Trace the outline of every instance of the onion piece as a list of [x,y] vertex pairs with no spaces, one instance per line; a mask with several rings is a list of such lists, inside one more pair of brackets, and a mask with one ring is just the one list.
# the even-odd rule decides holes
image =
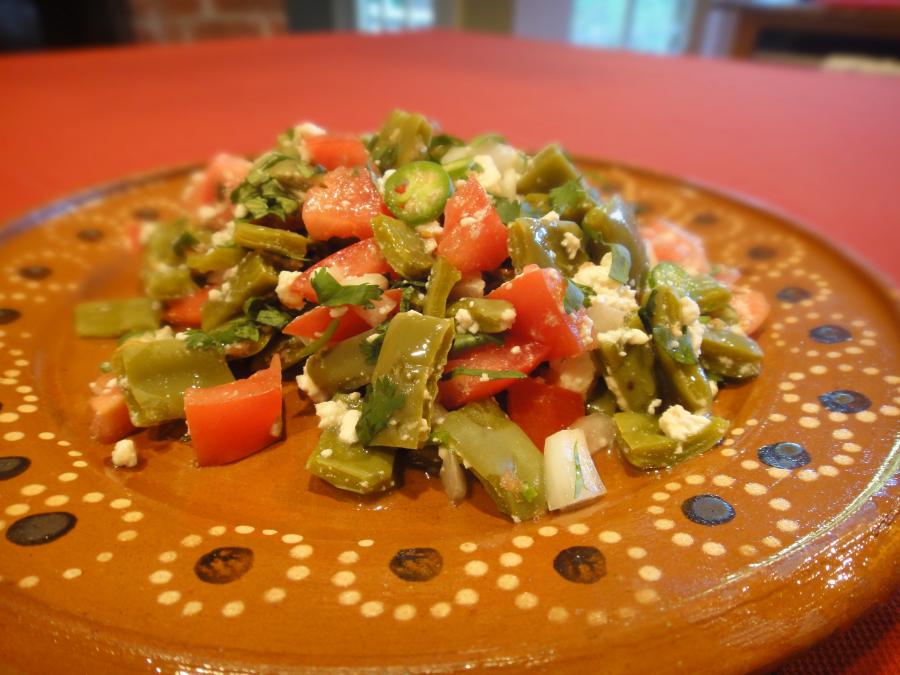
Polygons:
[[602,496],[606,491],[589,453],[584,432],[580,429],[566,429],[553,434],[546,439],[544,447],[544,473],[547,502],[549,510],[558,510]]
[[440,473],[440,480],[451,503],[456,504],[465,498],[467,491],[467,482],[465,472],[461,464],[455,454],[447,448],[442,446],[438,448],[438,454],[442,461]]
[[594,413],[580,418],[574,421],[568,428],[575,430],[576,429],[583,431],[586,438],[587,448],[591,455],[611,445],[615,436],[615,426],[612,418],[602,413]]
[[593,331],[596,336],[596,334],[618,329],[623,327],[626,315],[623,311],[612,306],[601,302],[593,302],[587,309],[587,314],[593,323]]

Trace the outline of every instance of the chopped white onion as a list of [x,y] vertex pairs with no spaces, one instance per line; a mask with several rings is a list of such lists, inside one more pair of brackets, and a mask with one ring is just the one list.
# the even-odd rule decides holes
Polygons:
[[594,413],[577,419],[570,425],[569,429],[578,429],[584,432],[588,449],[591,455],[611,445],[615,435],[615,428],[613,420],[611,417],[602,413]]
[[595,334],[602,333],[621,328],[624,324],[625,312],[609,304],[601,303],[592,303],[587,309],[587,313],[593,322],[593,329]]
[[450,501],[455,504],[459,502],[465,498],[467,491],[467,484],[465,472],[458,459],[453,452],[444,447],[439,447],[438,454],[442,461],[440,473],[441,482]]
[[544,469],[547,503],[550,510],[561,509],[602,496],[606,491],[589,453],[584,431],[580,429],[565,429],[550,436],[545,440],[544,453]]

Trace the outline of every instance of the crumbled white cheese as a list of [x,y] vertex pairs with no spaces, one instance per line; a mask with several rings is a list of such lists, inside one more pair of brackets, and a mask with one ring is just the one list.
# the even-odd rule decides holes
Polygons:
[[516,187],[520,177],[520,175],[514,168],[508,168],[502,172],[502,176],[496,194],[499,196],[512,200],[516,198]]
[[511,348],[510,352],[513,354],[520,354],[522,351],[521,346],[517,345],[516,345]]
[[419,236],[426,239],[439,237],[443,232],[443,227],[436,221],[431,221],[431,222],[416,226],[415,229]]
[[479,377],[479,381],[482,382],[488,382],[490,379],[487,373],[482,373]]
[[319,453],[321,457],[326,458],[331,457],[332,453],[333,455],[333,450],[330,448],[324,448]]
[[305,393],[314,402],[321,402],[325,400],[325,394],[307,373],[305,367],[303,373],[297,376],[296,379],[299,389]]
[[561,243],[569,260],[574,260],[581,248],[581,239],[571,232],[565,232],[562,238]]
[[512,327],[516,319],[516,312],[515,308],[507,308],[502,311],[499,317],[501,324],[500,330],[505,331]]
[[438,245],[436,240],[432,238],[423,239],[425,252],[430,255],[432,253],[436,250]]
[[247,207],[243,204],[238,204],[234,209],[234,217],[237,219],[242,219],[248,215],[248,211]]
[[139,243],[142,245],[146,245],[154,233],[158,223],[154,222],[146,222],[141,224],[139,234]]
[[663,412],[659,419],[660,428],[667,437],[680,442],[685,442],[705,429],[711,423],[707,417],[690,413],[682,405],[674,405]]
[[374,333],[370,335],[364,340],[368,343],[371,344],[378,340],[381,336],[382,335],[378,333]]
[[695,301],[689,297],[685,296],[680,298],[681,316],[681,320],[684,325],[689,325],[698,320],[700,316],[700,311],[699,307]]
[[501,188],[501,182],[502,176],[493,159],[490,155],[476,155],[473,159],[476,166],[476,178],[483,188],[488,192],[492,193],[499,192]]
[[657,398],[652,400],[650,404],[648,404],[647,410],[647,414],[654,415],[656,411],[662,404],[662,400]]
[[111,456],[111,461],[115,467],[123,467],[132,468],[137,466],[139,460],[137,450],[134,441],[130,439],[122,439],[115,443]]
[[338,318],[342,316],[347,313],[348,307],[346,306],[342,306],[338,307],[334,307],[329,310],[329,316],[332,318]]
[[284,305],[291,308],[298,309],[305,305],[303,296],[292,288],[295,282],[302,274],[302,272],[284,270],[279,272],[278,281],[276,288],[276,294],[280,302]]
[[469,297],[474,298],[479,298],[484,296],[485,285],[485,281],[480,275],[476,275],[465,277],[452,288],[450,295],[451,298]]
[[296,125],[295,126],[295,138],[298,137],[302,138],[307,137],[321,136],[326,134],[326,130],[310,121],[305,121]]
[[719,390],[718,385],[715,380],[710,379],[708,382],[711,394],[714,399],[717,395]]
[[591,305],[608,305],[626,314],[638,310],[638,305],[635,299],[635,290],[608,277],[612,260],[611,254],[607,253],[601,260],[600,265],[585,263],[579,268],[573,278],[575,282],[591,288],[595,295],[591,297]]
[[375,273],[368,273],[356,276],[352,276],[336,275],[333,270],[329,269],[333,276],[338,280],[341,285],[345,286],[365,284],[375,285],[383,290],[387,288],[389,284],[387,278],[383,275]]
[[702,342],[705,329],[704,325],[697,320],[685,327],[688,335],[695,355],[699,356],[701,352]]
[[270,435],[275,438],[279,437],[281,435],[283,428],[283,422],[280,416],[279,418],[274,421],[270,429]]
[[233,220],[227,223],[222,229],[213,234],[210,240],[211,245],[215,247],[224,246],[231,243],[234,237],[235,223]]
[[219,289],[215,288],[210,290],[208,296],[208,300],[215,301],[220,301],[224,298],[222,291]]
[[472,316],[468,309],[460,308],[454,316],[456,323],[457,332],[462,333],[468,332],[474,334],[478,332],[480,327],[477,321]]
[[188,331],[182,331],[174,334],[174,338],[177,340],[183,341],[187,340],[188,335]]
[[595,336],[599,342],[614,345],[618,348],[621,355],[625,355],[625,347],[629,345],[641,345],[645,344],[650,340],[650,336],[640,329],[628,328],[621,328],[599,333]]
[[395,173],[395,169],[390,169],[385,171],[383,175],[377,179],[377,186],[380,192],[384,195],[385,189],[385,182]]
[[348,411],[347,405],[343,401],[335,400],[316,403],[315,407],[316,414],[319,418],[318,428],[325,429],[339,427],[345,415]]
[[359,439],[356,431],[356,427],[361,415],[361,411],[357,410],[347,410],[341,418],[338,436],[341,441],[347,444],[357,443]]
[[561,219],[558,213],[552,210],[547,213],[541,217],[540,221],[546,223],[558,222]]

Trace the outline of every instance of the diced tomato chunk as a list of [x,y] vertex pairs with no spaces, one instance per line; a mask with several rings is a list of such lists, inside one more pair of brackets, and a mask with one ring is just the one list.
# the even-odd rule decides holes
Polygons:
[[180,327],[200,327],[202,318],[201,313],[202,306],[205,304],[212,289],[209,287],[204,287],[189,296],[175,300],[169,301],[164,312],[164,317],[165,321]]
[[317,240],[325,240],[335,237],[343,237],[363,239],[373,236],[371,221],[374,216],[388,212],[378,188],[374,184],[367,170],[360,168],[339,167],[325,175],[323,186],[313,187],[308,191],[302,210],[302,218],[310,237]]
[[591,344],[591,323],[584,309],[569,313],[565,311],[563,301],[566,290],[566,281],[556,269],[542,269],[532,265],[526,267],[522,274],[503,284],[489,294],[487,298],[508,300],[516,308],[516,318],[510,333],[521,338],[541,342],[549,347],[548,359],[556,359],[574,356],[586,350]]
[[192,179],[184,193],[184,201],[189,209],[195,211],[202,206],[209,206],[222,203],[230,216],[232,206],[229,198],[231,193],[244,179],[250,170],[252,163],[241,157],[224,153],[220,153],[213,158],[202,172]]
[[382,254],[374,238],[368,238],[350,245],[325,258],[304,271],[291,285],[290,294],[300,296],[311,302],[318,301],[310,280],[314,272],[321,267],[328,267],[332,274],[340,277],[359,276],[370,273],[387,274],[391,269],[387,261]]
[[580,394],[561,387],[545,383],[539,380],[538,379],[516,380],[508,389],[508,410],[510,418],[521,427],[538,448],[543,451],[545,438],[565,428],[584,415],[585,409],[584,402]]
[[91,397],[89,401],[93,414],[89,429],[90,436],[101,443],[113,443],[132,433],[135,429],[131,422],[125,398],[120,389],[115,383],[116,376],[110,373],[99,376],[91,386],[92,390],[96,394]]
[[645,243],[649,246],[654,258],[658,261],[669,261],[679,264],[693,274],[706,273],[710,271],[710,265],[706,255],[704,245],[701,238],[674,224],[663,220],[659,220],[640,228],[640,233]]
[[351,306],[349,309],[360,317],[371,327],[375,327],[379,325],[398,310],[402,295],[402,289],[387,289],[378,300],[373,300],[371,310],[361,306]]
[[349,311],[349,307],[336,307],[318,306],[293,319],[282,331],[286,334],[296,336],[311,341],[321,337],[333,319],[337,318],[339,321],[337,329],[327,344],[331,345],[370,329],[370,325],[355,312]]
[[472,177],[460,186],[447,202],[444,211],[444,231],[437,249],[438,255],[445,258],[464,274],[496,269],[508,256],[508,233],[494,207],[490,198],[476,179]]
[[[445,374],[458,367],[488,370],[515,370],[528,374],[547,358],[549,348],[537,342],[512,338],[507,338],[504,345],[487,345],[468,351],[458,358],[449,360],[445,369]],[[483,381],[479,376],[460,375],[439,383],[439,401],[448,408],[457,408],[471,401],[482,399],[502,391],[518,380],[514,378]]]
[[280,437],[282,429],[282,394],[280,357],[276,355],[267,369],[256,372],[248,378],[212,387],[200,389],[190,388],[184,392],[185,411],[192,445],[199,465],[204,466],[224,464],[241,459],[262,449]]
[[767,319],[770,312],[770,305],[764,294],[756,290],[741,286],[736,286],[732,290],[731,304],[738,314],[738,325],[749,335],[756,333]]
[[328,170],[332,170],[342,166],[347,167],[356,167],[365,166],[368,160],[368,154],[364,145],[358,138],[350,136],[341,136],[322,135],[305,137],[303,141],[312,162],[323,166]]

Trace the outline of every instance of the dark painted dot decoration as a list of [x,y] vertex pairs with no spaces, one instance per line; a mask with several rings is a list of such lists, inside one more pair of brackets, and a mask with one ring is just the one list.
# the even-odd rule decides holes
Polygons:
[[77,518],[69,512],[50,512],[26,516],[16,521],[6,530],[6,538],[11,542],[20,546],[31,546],[47,544],[56,540],[70,532],[76,526]]
[[0,324],[8,324],[13,322],[17,320],[21,317],[21,312],[15,309],[9,308],[0,308]]
[[28,469],[31,463],[30,459],[22,456],[7,456],[5,457],[0,457],[0,480],[9,480],[21,474]]
[[687,518],[696,523],[709,526],[715,526],[724,524],[733,520],[736,514],[734,507],[728,502],[719,496],[710,494],[701,494],[686,499],[682,504],[682,511]]
[[254,554],[251,549],[240,547],[219,547],[201,556],[194,565],[194,571],[197,577],[202,581],[213,584],[225,584],[233,582],[245,575],[253,567]]
[[133,213],[134,217],[140,220],[145,220],[150,221],[159,219],[160,215],[159,211],[151,207],[143,207],[135,210]]
[[778,252],[774,248],[764,245],[758,245],[749,249],[747,253],[749,257],[755,260],[767,260],[776,256]]
[[772,467],[786,469],[795,469],[809,464],[811,460],[810,456],[806,450],[801,444],[793,442],[781,442],[767,445],[758,449],[757,454],[760,461]]
[[852,334],[845,328],[835,325],[822,325],[810,330],[809,334],[812,339],[823,344],[832,344],[847,341],[852,338]]
[[790,286],[779,290],[776,295],[777,299],[786,303],[797,303],[812,297],[811,292],[804,288],[795,286]]
[[716,224],[719,220],[717,215],[711,212],[700,212],[695,215],[693,219],[693,223],[700,225],[707,225],[707,226]]
[[833,412],[848,413],[852,414],[867,410],[871,405],[871,400],[861,393],[851,390],[836,390],[820,395],[818,398],[825,408]]
[[19,269],[19,275],[24,278],[31,280],[41,280],[49,276],[53,272],[50,268],[43,265],[29,265]]
[[77,232],[76,236],[81,240],[87,242],[95,242],[100,240],[106,235],[102,230],[94,228],[87,228]]
[[605,558],[601,551],[591,546],[573,546],[560,551],[554,559],[553,566],[557,573],[565,579],[573,583],[590,584],[597,582],[606,575],[606,563]]
[[652,211],[653,207],[651,203],[644,201],[635,201],[632,206],[635,216],[643,215]]
[[399,550],[390,561],[389,568],[396,576],[404,580],[414,582],[428,581],[434,578],[441,572],[443,565],[442,555],[435,548],[408,548]]

